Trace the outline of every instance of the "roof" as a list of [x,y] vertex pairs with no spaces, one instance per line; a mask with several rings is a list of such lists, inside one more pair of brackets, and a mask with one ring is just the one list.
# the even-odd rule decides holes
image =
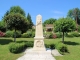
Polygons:
[[53,24],[47,24],[46,23],[45,28],[53,28]]

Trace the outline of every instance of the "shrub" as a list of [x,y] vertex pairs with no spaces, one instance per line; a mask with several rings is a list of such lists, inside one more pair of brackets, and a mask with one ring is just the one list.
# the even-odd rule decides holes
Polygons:
[[79,33],[77,32],[72,32],[71,34],[75,37],[79,37]]
[[68,51],[68,49],[66,45],[62,43],[58,43],[57,45],[56,43],[56,49],[58,49],[58,51],[62,54],[69,52]]
[[57,38],[56,34],[53,34],[53,37],[54,39]]
[[13,31],[6,31],[5,36],[6,37],[13,37]]
[[78,32],[80,32],[80,26],[78,26]]
[[[18,31],[17,29],[16,34],[16,38],[17,38],[21,37],[21,31]],[[13,32],[13,36],[14,38],[14,33],[16,32]]]
[[0,37],[4,37],[5,35],[6,34],[0,31]]
[[[15,30],[11,31],[10,30],[6,32],[5,37],[14,37],[14,31]],[[17,29],[16,34],[16,38],[21,37],[21,31],[18,31]]]
[[66,37],[74,37],[74,35],[70,33],[66,34]]
[[51,48],[49,46],[51,45],[49,44],[45,44],[45,45],[46,48]]
[[55,44],[50,44],[50,49],[55,49]]
[[27,47],[33,47],[33,41],[29,41],[27,42],[26,43]]
[[49,35],[50,40],[52,37],[53,39],[53,34],[51,32]]
[[46,48],[55,49],[55,44],[45,44],[45,46]]
[[62,38],[62,34],[60,33],[56,33],[57,38]]
[[24,42],[22,43],[11,43],[9,46],[9,51],[13,53],[19,53],[23,51],[26,47],[25,43]]
[[28,31],[28,32],[22,34],[22,37],[25,38],[33,38],[35,35],[35,33],[33,32]]

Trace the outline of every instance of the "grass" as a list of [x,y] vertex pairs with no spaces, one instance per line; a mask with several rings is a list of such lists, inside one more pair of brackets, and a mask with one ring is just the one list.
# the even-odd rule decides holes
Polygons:
[[[67,44],[69,51],[69,53],[68,53],[63,56],[53,56],[57,59],[55,60],[80,60],[80,37],[68,38],[65,37],[65,44]],[[13,42],[13,38],[0,38],[0,60],[15,60],[24,54],[22,53],[16,54],[10,53],[8,48],[9,44],[9,43]],[[60,38],[58,39],[46,39],[44,40],[46,44],[50,44],[59,42],[63,39]],[[34,39],[32,38],[17,38],[16,42],[17,41],[34,41]]]

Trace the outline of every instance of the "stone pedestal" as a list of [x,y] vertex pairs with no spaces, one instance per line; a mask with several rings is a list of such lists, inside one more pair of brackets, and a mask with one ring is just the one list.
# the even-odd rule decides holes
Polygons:
[[36,28],[34,40],[34,45],[33,50],[40,51],[46,51],[44,44],[43,29],[42,24],[42,16],[41,15],[37,15],[36,20]]
[[35,36],[34,41],[34,45],[33,50],[38,51],[46,51],[44,44],[44,40],[43,42],[44,38],[45,37],[40,38],[36,38]]

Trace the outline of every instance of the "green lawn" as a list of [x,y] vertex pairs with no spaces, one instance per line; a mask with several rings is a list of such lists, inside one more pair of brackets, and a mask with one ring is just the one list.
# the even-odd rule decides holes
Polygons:
[[[80,37],[75,37],[73,38],[65,38],[65,44],[67,44],[69,51],[69,53],[63,56],[59,56],[55,57],[56,59],[57,60],[80,60]],[[16,54],[10,53],[8,48],[9,44],[9,43],[13,41],[13,38],[0,38],[0,60],[15,60],[24,54],[22,53]],[[56,43],[60,41],[61,41],[61,37],[60,39],[45,39],[45,43],[47,44]],[[31,38],[17,38],[17,41],[32,41],[35,39]]]

